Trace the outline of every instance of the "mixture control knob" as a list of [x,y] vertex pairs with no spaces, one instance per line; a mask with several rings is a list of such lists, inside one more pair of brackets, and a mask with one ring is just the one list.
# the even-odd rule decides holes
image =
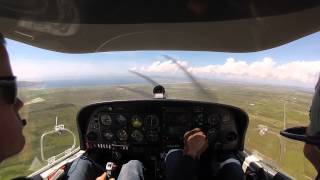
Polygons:
[[128,137],[127,133],[123,128],[121,131],[120,129],[117,133],[117,136],[120,141],[126,141]]

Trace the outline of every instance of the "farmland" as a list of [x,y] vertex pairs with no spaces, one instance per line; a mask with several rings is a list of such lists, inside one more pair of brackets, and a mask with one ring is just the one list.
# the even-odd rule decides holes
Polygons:
[[[304,179],[315,178],[315,172],[310,164],[303,156],[303,143],[288,140],[279,136],[279,132],[285,127],[299,126],[308,124],[308,112],[312,96],[312,92],[299,88],[245,84],[214,82],[203,82],[210,95],[208,96],[203,95],[194,85],[189,83],[173,84],[164,84],[169,97],[173,99],[183,99],[203,101],[214,101],[210,94],[214,94],[218,103],[228,104],[239,107],[246,111],[249,115],[250,120],[245,145],[247,150],[260,156],[271,165],[284,171],[291,176],[297,179]],[[28,124],[23,131],[26,138],[26,146],[20,154],[13,157],[0,164],[0,179],[9,179],[21,175],[27,175],[46,163],[41,160],[40,149],[40,138],[43,133],[52,130],[55,124],[55,118],[58,117],[58,123],[73,131],[77,136],[76,118],[77,112],[84,106],[88,104],[100,101],[142,99],[150,98],[147,94],[151,94],[152,90],[151,86],[141,84],[137,85],[131,84],[132,85],[114,86],[105,86],[66,88],[36,89],[23,89],[18,93],[24,102],[32,102],[25,105],[21,112],[21,116],[28,120]],[[60,135],[53,135],[49,137],[44,145],[46,157],[50,157],[66,149],[72,142],[72,138],[64,134]],[[259,126],[268,127],[268,131],[264,134],[259,133]],[[286,120],[284,124],[284,115]]]

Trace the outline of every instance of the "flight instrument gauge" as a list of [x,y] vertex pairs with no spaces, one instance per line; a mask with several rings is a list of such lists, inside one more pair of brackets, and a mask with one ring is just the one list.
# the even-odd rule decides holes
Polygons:
[[131,137],[134,141],[138,142],[142,142],[143,140],[143,135],[139,130],[135,130],[131,133]]
[[144,123],[145,127],[149,129],[154,129],[158,127],[159,125],[159,118],[155,115],[150,115],[146,116]]
[[131,119],[131,123],[132,127],[136,128],[140,128],[142,126],[143,122],[141,121],[143,121],[140,116],[134,115]]
[[217,114],[213,114],[209,116],[208,121],[209,122],[207,122],[210,127],[215,127],[219,126],[219,125],[221,121],[221,117]]
[[102,113],[100,116],[100,121],[102,125],[109,126],[112,124],[112,119],[110,115],[106,113]]
[[123,129],[121,131],[120,129],[117,133],[117,136],[120,141],[126,141],[128,137],[128,136],[127,132]]
[[102,135],[105,139],[109,141],[113,140],[114,134],[110,131],[104,131],[102,134]]
[[116,117],[117,122],[121,125],[125,125],[127,121],[126,117],[124,115],[120,114],[119,113]]

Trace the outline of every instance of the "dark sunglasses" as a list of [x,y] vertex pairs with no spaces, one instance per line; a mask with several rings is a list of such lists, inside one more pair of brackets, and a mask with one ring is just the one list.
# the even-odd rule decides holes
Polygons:
[[[1,100],[7,104],[11,104],[10,105],[14,104],[17,98],[17,87],[16,78],[15,76],[12,76],[8,77],[0,77],[0,100]],[[27,122],[25,119],[21,119],[19,115],[20,114],[17,114],[21,120],[22,126],[24,126],[28,123]]]
[[0,100],[6,103],[7,104],[14,104],[17,97],[17,87],[16,78],[15,76],[12,76],[8,77],[0,77]]

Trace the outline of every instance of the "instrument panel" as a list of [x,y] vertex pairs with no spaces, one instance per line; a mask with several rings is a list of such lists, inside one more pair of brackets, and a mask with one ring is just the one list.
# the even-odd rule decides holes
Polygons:
[[248,117],[246,113],[238,108],[226,105],[203,102],[176,100],[137,100],[135,101],[120,101],[106,102],[94,104],[85,107],[79,112],[77,121],[80,135],[80,143],[81,149],[89,149],[107,151],[114,150],[125,151],[135,153],[146,153],[159,152],[166,149],[179,148],[183,148],[183,137],[184,133],[197,127],[202,129],[207,136],[210,145],[213,149],[222,150],[243,150],[245,132],[248,124]]

